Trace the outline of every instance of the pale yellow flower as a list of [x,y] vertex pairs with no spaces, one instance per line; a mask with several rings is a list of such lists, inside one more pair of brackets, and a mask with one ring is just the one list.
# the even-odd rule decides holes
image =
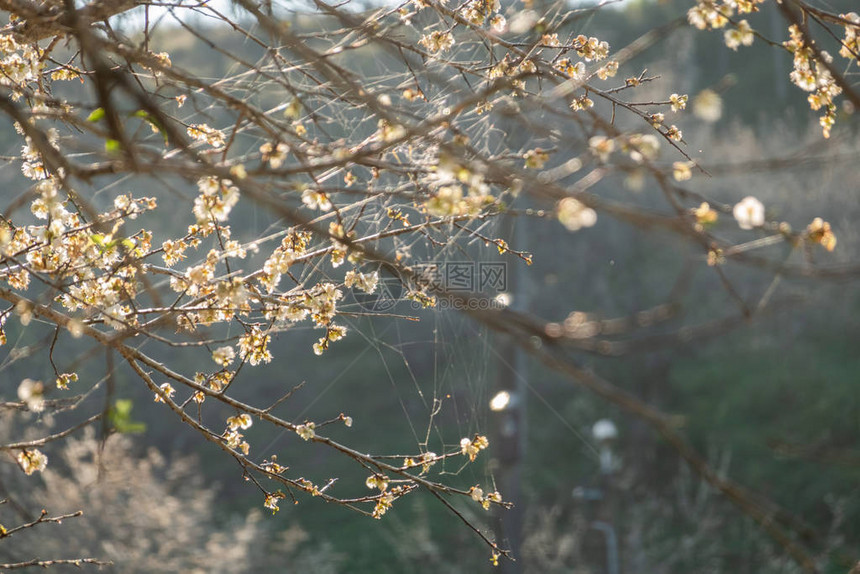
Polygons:
[[46,467],[48,460],[47,456],[38,450],[36,449],[25,449],[20,452],[17,457],[17,460],[22,469],[27,475],[31,475],[35,472],[42,472]]
[[765,210],[763,205],[759,200],[749,195],[733,207],[733,215],[737,221],[741,229],[749,230],[764,224],[765,220]]

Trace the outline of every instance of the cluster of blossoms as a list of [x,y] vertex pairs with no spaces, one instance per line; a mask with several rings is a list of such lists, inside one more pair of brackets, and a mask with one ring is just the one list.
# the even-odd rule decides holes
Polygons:
[[308,422],[300,425],[297,425],[295,431],[303,440],[307,441],[311,439],[315,436],[315,423],[311,422]]
[[239,415],[227,418],[227,428],[223,434],[222,438],[227,446],[232,449],[241,451],[244,455],[248,455],[251,446],[244,440],[244,436],[238,430],[245,430],[251,427],[253,422],[251,418],[248,414],[243,413]]
[[24,94],[28,83],[37,81],[42,73],[44,66],[43,53],[37,45],[19,43],[12,34],[5,34],[0,37],[0,85],[11,88],[13,98],[18,99]]
[[[459,453],[451,453],[447,455],[440,456],[433,452],[425,452],[418,456],[405,458],[401,471],[421,466],[421,475],[428,473],[433,465],[438,461],[457,454],[461,454],[468,457],[470,461],[474,461],[480,451],[486,449],[489,445],[487,437],[476,434],[472,439],[466,438],[461,439]],[[373,518],[381,518],[391,507],[396,500],[414,488],[415,484],[401,484],[390,488],[393,481],[390,477],[378,472],[367,477],[365,484],[368,489],[377,490],[381,493],[375,497],[376,505],[372,514]],[[488,509],[491,503],[502,503],[502,496],[497,492],[493,492],[486,495],[480,487],[473,487],[468,493],[471,498],[481,503],[484,508]],[[307,441],[314,436],[313,423],[306,423],[296,428],[296,432]]]
[[277,491],[273,493],[266,494],[264,502],[264,507],[271,510],[274,515],[279,509],[279,501],[287,497],[282,491]]
[[566,197],[559,201],[557,207],[557,216],[559,221],[564,227],[570,231],[577,231],[583,228],[591,227],[597,222],[597,215],[595,211],[573,197]]
[[[175,275],[171,277],[170,286],[175,292],[187,294],[194,297],[204,297],[210,295],[214,292],[215,287],[213,283],[219,258],[217,250],[211,249],[207,255],[204,261],[200,264],[188,267],[182,275]],[[194,323],[198,322],[196,315]]]
[[41,381],[37,381],[27,378],[20,383],[17,392],[19,399],[29,411],[38,413],[44,411],[44,386]]
[[[572,50],[580,57],[582,61],[572,62],[570,58],[565,57],[554,60],[553,68],[564,75],[577,80],[585,78],[586,72],[585,63],[607,59],[609,52],[609,44],[594,37],[578,36],[572,40],[569,46],[565,46],[560,42],[557,34],[545,34],[542,38],[542,45],[551,48],[561,48],[565,51]],[[618,70],[619,65],[618,61],[609,61],[595,72],[601,80],[614,77]]]
[[259,465],[267,472],[273,474],[278,475],[282,474],[288,470],[288,468],[278,463],[278,459],[277,455],[272,455],[271,460],[265,461]]
[[[235,372],[224,369],[212,374],[208,374],[200,372],[195,373],[194,382],[198,385],[207,387],[214,392],[221,392],[226,386],[230,384],[235,376]],[[201,391],[197,391],[193,397],[196,403],[201,403],[204,401],[206,395]]]
[[453,46],[455,42],[453,34],[447,31],[439,31],[437,30],[425,35],[419,40],[419,44],[425,48],[431,53],[443,52],[448,50]]
[[644,134],[634,133],[627,135],[620,139],[620,146],[621,150],[629,154],[630,158],[637,164],[656,159],[660,153],[660,141],[658,137],[652,134]]
[[833,58],[825,51],[819,51],[817,56],[812,45],[806,39],[798,26],[793,25],[789,28],[790,40],[784,42],[784,46],[793,54],[793,64],[794,68],[790,75],[792,82],[805,91],[810,92],[808,99],[811,109],[816,110],[823,109],[824,113],[819,120],[822,127],[824,138],[829,137],[831,129],[835,122],[836,116],[836,106],[832,100],[843,91],[828,70],[822,59],[829,64]]
[[692,168],[694,164],[688,161],[677,161],[673,163],[673,178],[679,182],[686,181],[692,178]]
[[592,108],[594,105],[593,99],[589,98],[587,94],[584,94],[573,99],[570,104],[570,108],[574,111],[578,111],[585,110]]
[[344,260],[348,257],[349,261],[354,264],[361,260],[361,252],[357,250],[350,250],[348,246],[344,241],[350,241],[355,239],[356,235],[355,231],[346,231],[341,223],[337,222],[331,222],[329,226],[329,235],[332,247],[330,257],[332,266],[336,268],[343,264]]
[[745,14],[758,11],[758,6],[766,0],[698,0],[697,4],[688,11],[687,16],[689,23],[701,30],[708,29],[721,29],[730,23],[730,19],[736,14]]
[[[646,117],[653,127],[659,131],[665,137],[673,141],[680,141],[683,139],[683,135],[680,129],[674,124],[667,126],[665,124],[665,114],[661,112],[657,112],[646,115]],[[673,111],[677,111],[682,108],[678,107],[675,103],[671,103]],[[686,105],[686,99],[682,102]]]
[[[22,172],[27,178],[37,181],[48,179],[49,175],[43,161],[42,155],[30,136],[25,136],[25,143],[22,147],[22,157],[23,159]],[[46,132],[47,138],[47,145],[51,147],[56,152],[59,140],[59,132],[54,128],[49,128]],[[46,202],[41,209],[37,208],[33,209],[34,214],[40,212],[46,215],[50,212],[51,202]],[[50,185],[55,191],[58,186],[54,178]],[[15,126],[20,136],[24,134],[23,130],[20,126]],[[40,190],[41,193],[45,194],[45,190]]]
[[700,230],[707,226],[714,224],[718,219],[718,213],[706,202],[702,202],[699,207],[692,210],[692,213]]
[[366,483],[367,488],[374,490],[378,489],[380,493],[377,497],[377,501],[374,509],[372,513],[373,518],[380,519],[391,507],[397,499],[410,491],[411,487],[407,485],[399,485],[389,489],[390,480],[387,476],[380,474],[374,474],[367,478]]
[[382,118],[377,123],[378,128],[375,139],[382,142],[389,143],[395,142],[403,138],[406,134],[406,129],[400,124],[384,118]]
[[245,430],[251,427],[253,422],[249,414],[244,413],[239,415],[234,416],[227,419],[228,428],[231,430],[235,430],[240,429]]
[[751,46],[754,40],[754,33],[747,20],[744,19],[737,23],[737,25],[725,32],[724,37],[726,46],[736,51],[739,46]]
[[597,135],[599,136],[594,136],[589,139],[589,148],[594,155],[602,162],[607,162],[612,152],[614,152],[616,147],[614,139],[604,136]]
[[48,457],[37,449],[26,449],[21,451],[20,451],[17,457],[17,461],[21,468],[27,475],[31,475],[35,472],[41,472],[47,467]]
[[389,477],[381,474],[375,474],[370,476],[366,480],[366,485],[368,489],[377,489],[384,492],[388,488],[390,481]]
[[[733,214],[740,228],[747,230],[763,226],[766,222],[764,205],[755,197],[747,196],[733,207]],[[828,251],[834,251],[837,241],[830,224],[818,216],[807,226],[805,238],[814,243],[819,244]],[[695,213],[700,220],[704,217],[710,219],[709,223],[716,220],[716,214],[711,218],[699,212],[703,209],[710,210],[706,203]],[[780,233],[790,233],[790,227],[786,222],[779,225]]]
[[270,294],[277,287],[282,275],[286,273],[295,260],[301,257],[306,253],[312,237],[310,233],[291,231],[282,239],[281,243],[263,265],[263,273],[257,278]]
[[193,124],[187,127],[187,133],[193,140],[207,144],[217,149],[223,147],[225,144],[225,138],[223,132],[211,127],[206,124]]
[[525,168],[530,169],[542,169],[549,159],[549,153],[541,148],[534,148],[536,149],[529,150],[523,154],[523,158],[525,161]]
[[846,14],[839,14],[840,18],[850,23],[845,25],[844,37],[842,43],[839,54],[846,59],[852,59],[856,60],[860,59],[860,16],[855,12],[851,12]]
[[289,146],[283,142],[279,142],[275,144],[268,142],[261,145],[260,150],[263,161],[268,163],[272,169],[277,169],[282,166],[289,151]]
[[166,266],[171,267],[186,258],[185,252],[189,246],[187,242],[180,240],[173,240],[167,239],[162,244],[162,257]]
[[331,342],[335,342],[341,339],[346,335],[347,331],[346,327],[339,325],[332,325],[327,325],[325,335],[318,340],[318,342],[313,345],[313,350],[316,355],[321,355],[328,349]]
[[472,461],[474,461],[480,451],[486,449],[489,445],[489,441],[485,436],[476,434],[472,439],[465,437],[461,439],[460,443],[461,453],[466,456]]
[[496,198],[492,194],[489,186],[480,171],[457,161],[448,155],[440,152],[436,161],[435,172],[428,182],[433,191],[432,196],[423,204],[427,213],[437,217],[460,216],[475,216],[496,202]]
[[345,274],[344,285],[347,287],[355,287],[367,293],[373,293],[376,289],[379,279],[378,272],[366,273],[359,272],[354,270],[350,270]]
[[308,208],[324,211],[330,211],[332,208],[332,204],[325,192],[311,188],[307,188],[302,193],[302,201]]
[[500,503],[502,500],[500,493],[496,491],[485,494],[483,489],[476,485],[471,487],[469,493],[470,497],[475,501],[480,503],[485,510],[489,510],[491,503]]
[[829,223],[818,217],[813,220],[807,227],[807,234],[810,241],[818,243],[828,251],[832,252],[835,248],[837,241]]
[[587,37],[583,35],[578,35],[571,43],[571,48],[576,52],[578,56],[582,58],[587,62],[603,60],[608,57],[610,48],[606,41],[602,41],[595,37]]
[[430,199],[426,201],[424,205],[428,214],[439,217],[468,215],[473,216],[478,215],[484,206],[493,201],[492,197],[480,193],[473,188],[469,188],[465,194],[462,185],[456,184],[452,184],[439,187]]
[[[788,29],[790,38],[782,44],[793,56],[793,69],[790,75],[791,81],[804,91],[809,92],[808,100],[811,110],[823,110],[823,114],[819,119],[824,137],[828,138],[836,119],[836,107],[833,100],[843,91],[828,69],[833,60],[828,51],[816,49],[814,41],[806,37],[798,25],[792,24]],[[725,44],[734,51],[740,46],[750,46],[754,40],[754,31],[745,18],[736,22],[731,19],[736,15],[755,12],[765,0],[698,0],[697,4],[688,11],[687,16],[690,23],[698,29],[719,29],[730,26],[724,33]],[[839,15],[845,33],[838,53],[849,61],[858,59],[858,36],[860,32],[860,16],[854,12]]]
[[553,63],[553,67],[559,72],[567,76],[576,80],[580,80],[584,78],[586,74],[586,67],[583,61],[572,62],[569,58],[562,58],[557,60]]
[[[604,60],[609,56],[609,44],[594,37],[579,35],[566,43],[561,41],[557,33],[547,33],[541,37],[540,47],[558,50],[559,54],[547,63],[556,73],[579,82],[585,82],[590,76],[586,68],[586,63]],[[538,65],[533,57],[513,57],[509,53],[490,67],[487,78],[491,80],[507,78],[516,95],[525,95],[525,80],[527,76],[540,73]],[[591,73],[600,79],[605,80],[616,75],[619,68],[619,62],[611,60]],[[583,110],[593,106],[593,102],[586,93],[572,98],[570,105],[573,110]],[[492,104],[480,102],[475,110],[480,114],[491,108]],[[567,55],[572,52],[580,59],[576,61]]]
[[[0,229],[0,251],[10,264],[0,276],[14,289],[25,290],[30,283],[30,273],[45,273],[70,282],[69,288],[55,298],[69,311],[84,310],[109,325],[119,329],[125,324],[132,308],[122,303],[133,298],[137,290],[136,275],[139,269],[131,262],[124,262],[144,256],[150,251],[151,233],[143,230],[132,237],[123,237],[118,233],[124,222],[156,207],[156,200],[148,198],[134,199],[127,195],[119,195],[114,202],[114,209],[98,215],[94,222],[85,225],[78,214],[67,210],[68,204],[61,197],[59,180],[55,177],[39,180],[34,187],[38,197],[31,203],[31,211],[36,218],[47,220],[47,224],[17,228],[5,223]],[[109,228],[109,232],[94,232],[96,228]]]
[[55,382],[58,389],[64,390],[68,390],[68,385],[73,382],[77,382],[79,378],[77,373],[61,373],[57,378]]
[[422,467],[421,474],[426,474],[437,460],[437,454],[429,451],[424,453],[419,457],[417,459],[409,457],[405,458],[403,466],[406,468],[412,468],[420,465]]
[[[380,473],[374,473],[367,478],[365,482],[368,489],[380,491],[373,514],[373,518],[379,518],[389,510],[396,499],[405,494],[415,486],[413,485],[400,485],[390,488],[392,478]],[[457,453],[453,453],[439,457],[436,453],[427,451],[416,457],[405,457],[402,470],[410,469],[420,466],[422,475],[428,473],[432,466],[438,461]],[[472,439],[464,438],[460,441],[460,454],[469,458],[470,462],[474,461],[480,451],[486,449],[489,445],[487,437],[476,434]],[[489,509],[491,503],[502,503],[502,497],[497,491],[485,495],[483,490],[476,485],[468,491],[468,495],[474,500],[482,504],[485,509]]]
[[677,112],[685,109],[688,101],[688,95],[680,95],[676,93],[672,93],[669,98],[670,105],[673,112]]
[[214,362],[225,368],[231,364],[235,358],[235,350],[230,346],[223,346],[212,352],[212,358]]
[[483,26],[488,19],[491,26],[495,31],[500,32],[505,29],[506,22],[503,16],[499,12],[501,8],[499,0],[470,0],[461,10],[463,17],[476,27]]
[[400,494],[400,487],[393,489],[390,491],[384,492],[380,494],[372,514],[373,518],[380,519],[391,507],[396,499],[398,494]]
[[258,326],[253,326],[250,331],[239,338],[239,352],[242,359],[248,361],[252,366],[261,363],[269,363],[273,357],[268,349],[271,336],[262,332]]
[[171,399],[175,395],[176,391],[174,387],[169,383],[164,383],[159,386],[160,392],[155,393],[154,402],[159,402],[161,403],[166,402],[164,398]]
[[663,132],[662,132],[664,136],[673,141],[680,142],[683,138],[683,134],[681,130],[675,125],[671,125]]
[[199,224],[205,224],[212,221],[223,222],[227,220],[230,212],[239,200],[239,191],[237,187],[233,186],[231,180],[222,180],[211,175],[200,179],[197,183],[200,193],[194,203],[193,212]]
[[[326,333],[313,347],[314,353],[320,355],[328,348],[330,343],[342,339],[348,331],[344,326],[332,324],[337,312],[337,302],[343,298],[343,292],[335,284],[328,282],[321,282],[308,289],[295,293],[285,294],[277,298],[278,304],[267,306],[264,312],[266,318],[277,323],[286,321],[297,322],[311,317],[316,327],[325,328]],[[369,293],[374,291],[378,282],[377,272],[363,273],[353,269],[346,273],[344,284],[347,287],[355,287]]]
[[619,62],[613,60],[608,62],[603,66],[596,71],[596,73],[599,79],[604,80],[615,76],[619,68]]
[[491,67],[487,76],[491,80],[495,80],[501,78],[509,78],[511,86],[516,91],[521,91],[525,89],[525,81],[522,77],[536,72],[537,68],[535,64],[531,59],[523,58],[516,61],[511,58],[510,54],[506,54],[504,58]]
[[343,298],[343,292],[331,283],[323,283],[304,293],[304,302],[308,309],[312,319],[317,326],[324,327],[329,325],[334,318],[336,313],[337,301]]

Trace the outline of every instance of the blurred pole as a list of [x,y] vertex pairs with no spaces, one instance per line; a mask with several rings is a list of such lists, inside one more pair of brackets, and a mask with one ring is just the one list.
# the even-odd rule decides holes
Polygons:
[[[498,354],[496,384],[491,403],[492,450],[494,457],[491,463],[497,488],[504,500],[512,503],[514,507],[508,510],[495,506],[494,527],[497,542],[500,547],[510,550],[517,562],[501,559],[499,565],[501,574],[517,574],[522,571],[521,552],[524,515],[521,488],[522,460],[525,454],[527,430],[526,419],[526,389],[525,354],[510,337],[495,335],[495,344]],[[507,275],[507,293],[511,298],[510,307],[526,312],[528,306],[523,285],[522,270],[524,263],[508,256],[505,260]],[[505,215],[502,220],[500,236],[518,249],[528,250],[524,243],[527,236],[524,228],[525,218],[518,221],[520,228],[516,234],[514,215]]]
[[596,496],[592,497],[594,504],[594,513],[590,527],[600,534],[600,538],[592,537],[590,544],[585,544],[584,553],[587,564],[602,574],[620,574],[620,551],[615,527],[616,503],[614,474],[619,468],[619,462],[614,449],[618,436],[618,429],[610,419],[600,419],[592,426],[592,435],[598,447],[599,455],[599,474],[597,480]]
[[614,528],[612,524],[600,521],[596,521],[591,524],[594,529],[603,533],[605,537],[606,547],[606,568],[608,574],[620,574],[619,563],[619,556],[617,536]]
[[[526,355],[513,339],[496,334],[494,338],[498,354],[496,386],[493,402],[499,397],[508,397],[504,408],[491,408],[495,458],[492,463],[497,488],[504,500],[514,504],[508,511],[495,506],[494,527],[497,544],[510,550],[516,563],[502,558],[499,562],[501,574],[518,574],[523,571],[521,550],[525,512],[523,506],[521,483],[522,463],[526,451],[527,437],[526,402],[528,387],[526,376]],[[530,306],[524,279],[524,263],[516,258],[502,255],[507,265],[507,292],[511,298],[509,305],[512,309],[527,313]],[[529,251],[527,217],[518,218],[508,213],[502,217],[500,235],[513,247],[522,251]],[[506,142],[511,150],[519,149],[528,135],[518,120],[509,117],[502,119],[498,127],[506,134]],[[537,42],[545,28],[542,18],[548,14],[554,0],[526,0],[526,6],[534,9],[541,17],[539,24],[530,30],[531,41]],[[510,210],[516,203],[516,198],[511,197]]]

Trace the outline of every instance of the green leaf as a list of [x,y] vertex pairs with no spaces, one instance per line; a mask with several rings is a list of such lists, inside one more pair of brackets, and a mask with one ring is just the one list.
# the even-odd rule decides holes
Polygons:
[[169,144],[168,143],[168,138],[167,134],[160,123],[154,117],[144,110],[140,109],[133,113],[133,116],[142,119],[147,122],[151,125],[154,132],[161,134],[165,145]]
[[132,400],[126,399],[118,399],[108,413],[113,427],[117,432],[125,434],[141,433],[146,430],[146,425],[140,422],[136,422],[131,419],[131,412],[133,405]]
[[87,118],[86,121],[91,122],[97,122],[105,117],[105,110],[100,107],[94,110]]
[[111,236],[107,236],[100,234],[93,234],[89,236],[90,241],[97,246],[102,254],[120,244],[126,245],[126,241],[131,242],[132,247],[128,248],[130,249],[134,247],[134,243],[130,239],[126,239],[121,242],[120,239],[112,239]]
[[107,153],[112,154],[119,154],[121,150],[121,145],[119,141],[114,139],[107,139],[105,142],[105,149]]
[[116,416],[129,417],[133,406],[133,402],[128,399],[120,399],[115,402],[114,408]]

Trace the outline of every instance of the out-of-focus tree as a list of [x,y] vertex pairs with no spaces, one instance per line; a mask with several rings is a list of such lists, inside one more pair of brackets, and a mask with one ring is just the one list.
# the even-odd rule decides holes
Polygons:
[[[25,515],[47,508],[58,514],[65,514],[69,524],[58,534],[59,525],[41,524],[14,534],[14,543],[3,547],[3,561],[6,565],[25,563],[35,557],[97,556],[118,572],[180,571],[185,572],[252,572],[272,566],[267,559],[277,538],[264,526],[262,511],[253,508],[247,515],[218,526],[215,518],[217,506],[216,491],[196,470],[197,462],[193,456],[171,461],[152,448],[140,453],[129,435],[116,435],[103,442],[96,439],[94,429],[88,427],[80,436],[67,439],[43,473],[43,484],[26,489],[29,478],[9,466],[4,466],[2,480],[4,487],[15,492],[15,509],[6,508],[7,516],[14,513],[39,522],[51,518],[45,510],[34,518]],[[296,565],[311,559],[319,571],[337,567],[337,554],[301,546],[308,536],[299,529],[286,531],[279,541],[278,555]],[[8,412],[3,418],[3,435],[8,436],[16,421]],[[285,556],[284,547],[292,548]]]

